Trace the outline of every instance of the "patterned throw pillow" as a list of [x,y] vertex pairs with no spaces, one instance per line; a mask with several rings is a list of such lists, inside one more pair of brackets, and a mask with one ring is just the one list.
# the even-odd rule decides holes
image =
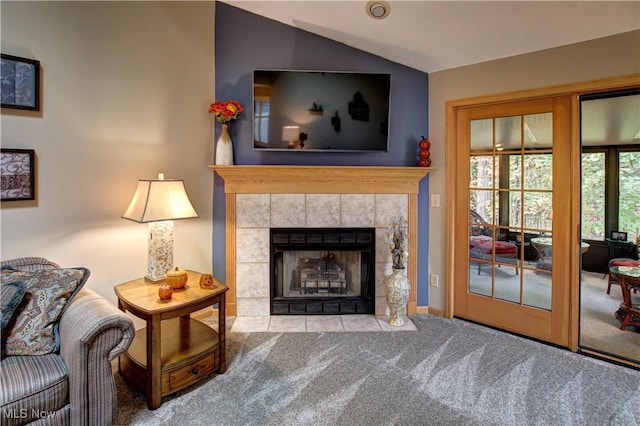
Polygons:
[[19,281],[2,284],[0,288],[1,324],[1,334],[3,342],[8,327],[15,312],[23,299],[26,292],[26,287],[25,283]]
[[84,284],[91,273],[85,268],[72,268],[40,270],[26,272],[17,270],[11,267],[3,267],[0,276],[2,284],[20,281],[25,283],[26,287],[25,301],[21,306],[21,310],[17,312],[10,328],[7,333],[2,352],[2,356],[21,355],[41,355],[59,351],[60,341],[58,330],[58,322],[67,305]]

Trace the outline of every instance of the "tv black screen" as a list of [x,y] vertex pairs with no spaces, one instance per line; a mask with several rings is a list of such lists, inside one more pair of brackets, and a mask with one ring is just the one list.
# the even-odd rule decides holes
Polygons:
[[253,114],[254,150],[283,150],[341,152],[348,151],[388,152],[388,133],[391,74],[380,73],[280,70],[253,70]]

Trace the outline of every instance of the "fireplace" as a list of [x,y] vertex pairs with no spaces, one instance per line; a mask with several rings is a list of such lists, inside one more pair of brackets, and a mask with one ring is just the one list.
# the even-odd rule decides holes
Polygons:
[[[429,172],[430,168],[413,167],[337,166],[236,165],[232,166],[211,166],[224,181],[226,216],[223,220],[226,238],[226,255],[227,315],[241,317],[262,317],[271,315],[270,228],[327,228],[368,227],[375,228],[376,235],[375,274],[375,299],[374,303],[375,315],[388,315],[383,280],[391,271],[391,260],[386,240],[390,218],[400,215],[407,217],[410,236],[417,236],[419,181]],[[407,264],[407,275],[412,286],[408,307],[408,314],[417,312],[417,238],[409,238],[409,258]]]
[[270,228],[270,249],[271,315],[324,315],[347,314],[373,314],[375,310],[375,228]]

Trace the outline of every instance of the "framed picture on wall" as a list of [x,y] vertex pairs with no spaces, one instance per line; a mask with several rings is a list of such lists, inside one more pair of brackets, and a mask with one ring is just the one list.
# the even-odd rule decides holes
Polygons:
[[0,149],[0,187],[1,201],[10,201],[35,200],[34,160],[35,156],[35,151],[26,149]]
[[5,54],[1,54],[0,62],[2,79],[1,88],[1,106],[4,108],[9,108],[38,111],[40,110],[39,90],[40,80],[40,65],[39,61]]

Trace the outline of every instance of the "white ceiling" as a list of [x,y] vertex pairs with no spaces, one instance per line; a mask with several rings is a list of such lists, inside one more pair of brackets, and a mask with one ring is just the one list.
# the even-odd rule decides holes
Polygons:
[[589,146],[640,144],[640,95],[626,96],[582,101],[581,114],[581,132],[583,145]]
[[390,15],[382,20],[372,19],[366,12],[367,1],[318,0],[224,0],[223,2],[248,11],[322,36],[371,53],[418,70],[429,73],[589,40],[640,29],[640,1],[400,1],[388,0]]

